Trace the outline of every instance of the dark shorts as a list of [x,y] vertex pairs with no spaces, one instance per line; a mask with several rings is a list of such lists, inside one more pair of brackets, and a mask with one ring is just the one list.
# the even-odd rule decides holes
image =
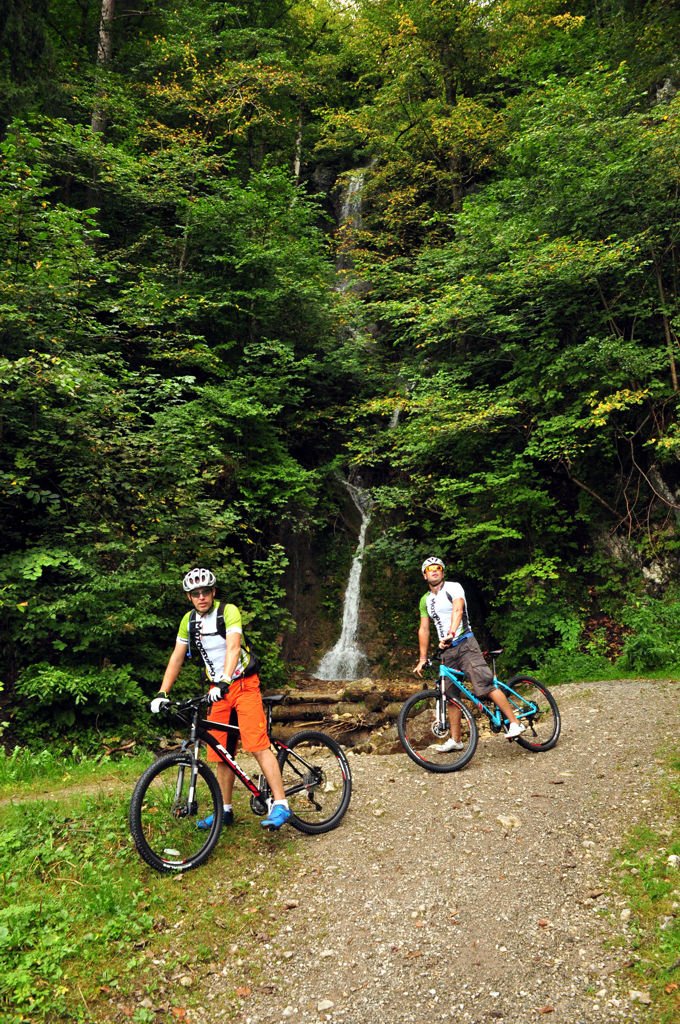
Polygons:
[[472,685],[473,692],[479,697],[487,696],[494,689],[493,672],[485,660],[478,643],[473,636],[462,641],[458,645],[444,649],[442,653],[442,663],[448,667],[464,671]]

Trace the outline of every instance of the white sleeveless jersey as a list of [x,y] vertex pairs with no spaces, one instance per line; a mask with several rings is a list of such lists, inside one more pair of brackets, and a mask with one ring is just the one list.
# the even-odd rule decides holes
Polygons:
[[420,617],[427,615],[433,622],[439,639],[443,640],[448,634],[451,620],[453,601],[461,598],[464,603],[462,618],[455,635],[456,637],[471,630],[464,590],[458,582],[445,582],[437,594],[429,590],[420,600]]

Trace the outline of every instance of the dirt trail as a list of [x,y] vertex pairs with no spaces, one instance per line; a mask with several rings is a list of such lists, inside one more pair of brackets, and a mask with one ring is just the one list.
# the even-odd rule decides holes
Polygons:
[[250,951],[232,952],[209,980],[200,1010],[192,1011],[192,1024],[211,1024],[226,1019],[248,1024],[290,1021],[294,1024],[433,1024],[437,1021],[526,1023],[546,1018],[555,1024],[650,1021],[647,1008],[621,982],[620,971],[630,952],[625,947],[608,949],[608,939],[627,934],[623,904],[606,883],[609,856],[634,821],[655,821],[655,790],[663,769],[655,755],[680,735],[678,684],[624,682],[574,685],[555,689],[563,719],[562,738],[553,751],[535,756],[498,737],[484,738],[467,770],[446,777],[425,773],[404,756],[352,755],[355,788],[351,807],[341,828],[323,837],[298,837],[302,868],[277,901],[282,909],[280,931],[255,954],[264,960],[263,982],[245,991],[236,1005],[226,994],[243,983],[236,960]]

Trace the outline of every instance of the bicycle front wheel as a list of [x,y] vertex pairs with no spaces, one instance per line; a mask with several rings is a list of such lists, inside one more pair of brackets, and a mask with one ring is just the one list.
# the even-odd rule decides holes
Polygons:
[[533,678],[519,675],[510,680],[505,691],[519,721],[526,727],[524,733],[517,737],[516,742],[525,749],[534,752],[542,752],[551,749],[558,741],[561,729],[561,718],[557,703],[547,687]]
[[288,803],[292,813],[289,823],[298,830],[308,834],[318,834],[327,832],[337,827],[349,806],[352,789],[352,780],[350,767],[342,747],[335,740],[323,733],[311,730],[306,730],[295,734],[284,744],[280,742],[277,758]]
[[[402,744],[408,756],[418,765],[428,771],[438,773],[454,772],[463,768],[474,755],[478,741],[477,725],[470,711],[464,704],[450,697],[446,698],[446,717],[442,724],[440,713],[441,694],[434,690],[426,690],[411,696],[401,708],[397,720],[397,731]],[[450,708],[459,717],[461,727],[459,744],[456,749],[442,750],[451,740],[448,712]]]
[[[139,854],[146,863],[160,872],[183,872],[204,862],[212,851],[219,837],[223,814],[223,803],[217,779],[208,766],[200,761],[196,763],[197,772],[194,777],[192,770],[194,763],[190,754],[175,752],[161,757],[145,771],[136,784],[131,800],[129,812],[129,827]],[[210,827],[199,829],[198,822],[210,815],[214,816]]]

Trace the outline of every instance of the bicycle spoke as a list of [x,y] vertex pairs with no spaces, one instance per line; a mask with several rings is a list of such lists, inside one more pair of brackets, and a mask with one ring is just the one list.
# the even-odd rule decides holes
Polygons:
[[343,751],[339,744],[324,734],[309,730],[293,736],[279,753],[278,758],[287,799],[293,815],[290,823],[302,831],[313,833],[324,832],[336,827],[347,809],[351,794],[351,773]]
[[504,689],[515,711],[516,717],[525,727],[525,732],[517,739],[517,743],[526,749],[536,752],[549,750],[555,745],[559,737],[561,728],[561,719],[555,699],[547,688],[541,683],[529,677],[517,676],[508,683]]
[[[447,701],[445,709],[441,708],[439,695],[432,690],[415,695],[405,702],[398,716],[397,727],[400,738],[409,757],[426,770],[434,772],[451,772],[461,769],[472,757],[476,748],[478,736],[476,724],[467,708],[456,701]],[[452,740],[457,745],[452,747]]]
[[[130,811],[130,824],[133,837],[141,855],[151,866],[162,871],[182,871],[201,863],[209,854],[217,839],[221,822],[221,801],[216,781],[210,770],[203,765],[194,777],[190,758],[172,754],[163,758],[144,773],[133,793]],[[210,827],[199,829],[197,823],[210,815],[214,817]]]

